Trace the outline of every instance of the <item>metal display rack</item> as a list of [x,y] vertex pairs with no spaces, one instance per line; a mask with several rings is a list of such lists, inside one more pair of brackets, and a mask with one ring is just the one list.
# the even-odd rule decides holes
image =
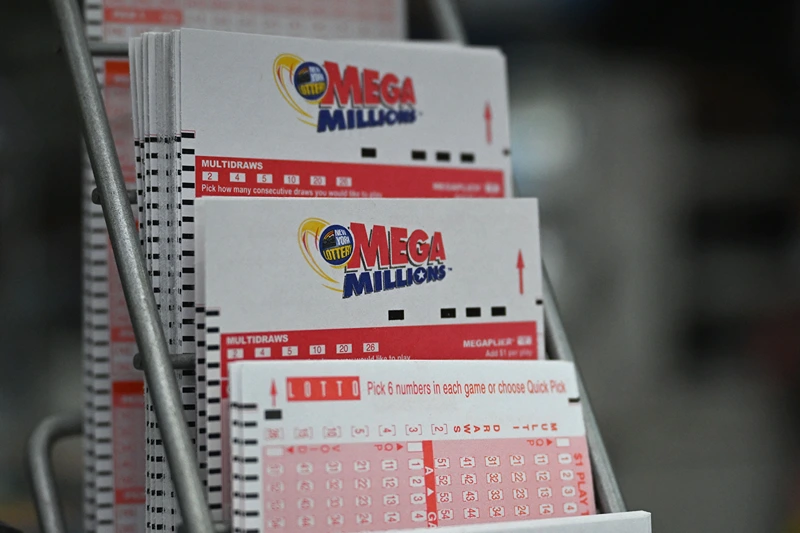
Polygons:
[[[214,533],[221,530],[220,524],[213,524],[200,479],[188,427],[184,419],[180,395],[173,373],[174,364],[181,364],[169,352],[142,254],[130,204],[130,196],[125,184],[92,62],[93,54],[127,56],[127,46],[87,42],[77,0],[50,0],[64,41],[63,47],[78,95],[84,136],[97,187],[94,199],[101,204],[139,350],[136,364],[144,370],[151,392],[186,531],[194,533]],[[34,431],[28,443],[28,465],[39,522],[44,533],[62,533],[66,532],[49,457],[53,444],[60,439],[81,434],[81,416],[49,416]],[[579,371],[578,382],[582,403],[599,511],[605,513],[624,512],[625,505]],[[543,264],[545,331],[546,352],[551,360],[574,361],[573,353],[560,316],[553,288],[546,269]],[[465,43],[465,33],[454,4],[449,0],[430,0],[429,5],[440,35],[444,40]]]

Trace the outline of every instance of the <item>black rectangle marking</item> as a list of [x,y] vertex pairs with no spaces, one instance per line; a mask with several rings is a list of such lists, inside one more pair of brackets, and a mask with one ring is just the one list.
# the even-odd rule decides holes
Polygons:
[[404,320],[404,310],[389,310],[388,313],[388,320],[392,321],[395,320]]
[[265,420],[281,420],[282,418],[282,411],[279,409],[269,409],[264,411]]
[[441,308],[440,314],[442,319],[452,318],[456,318],[456,309],[454,308]]
[[460,159],[462,163],[474,163],[475,161],[475,157],[474,153],[466,153],[462,152],[460,155]]
[[377,149],[375,148],[371,148],[363,147],[361,150],[361,156],[364,158],[376,158],[377,156]]
[[448,152],[436,152],[436,160],[442,162],[449,162],[451,158],[450,153]]
[[496,306],[491,308],[491,315],[494,316],[506,316],[506,307],[504,306]]
[[422,150],[412,150],[411,154],[412,160],[426,160],[427,156],[427,155],[426,151]]
[[481,315],[481,308],[479,307],[470,307],[466,308],[466,316],[469,317],[480,317]]

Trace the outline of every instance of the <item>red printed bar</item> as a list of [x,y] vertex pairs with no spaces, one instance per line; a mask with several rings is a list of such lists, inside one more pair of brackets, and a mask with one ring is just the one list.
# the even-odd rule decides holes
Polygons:
[[105,87],[118,87],[128,89],[130,88],[130,83],[129,62],[126,60],[105,60]]
[[129,504],[142,505],[145,501],[145,455],[140,453],[141,449],[138,439],[144,426],[144,386],[142,381],[117,381],[112,384],[113,407],[113,435],[114,449],[113,453],[114,469],[114,496],[116,505],[125,505]]
[[115,326],[111,328],[111,336],[112,342],[119,343],[128,343],[135,342],[135,336],[133,331],[132,326],[125,326],[117,327]]
[[197,156],[195,160],[195,196],[285,197],[368,198],[372,197],[417,198],[485,197],[492,198],[505,196],[502,171],[481,169],[346,163],[319,162]]
[[536,323],[531,321],[495,323],[419,326],[406,326],[252,333],[223,334],[221,340],[222,378],[228,378],[227,364],[238,360],[289,359],[474,359],[494,358],[537,359]]
[[422,442],[423,458],[425,469],[426,502],[427,518],[428,527],[438,527],[438,517],[437,502],[434,459],[433,442],[428,440]]
[[104,20],[108,23],[135,24],[167,25],[172,26],[179,26],[182,24],[183,14],[181,9],[148,9],[126,8],[106,8],[104,11]]
[[331,376],[327,377],[311,377],[287,378],[286,388],[287,402],[316,401],[347,401],[360,400],[360,384],[358,376]]
[[142,406],[144,402],[144,383],[141,381],[117,381],[112,384],[112,390],[114,406],[121,407],[131,407]]
[[145,504],[145,488],[140,489],[117,489],[115,492],[115,503],[119,505],[136,504]]

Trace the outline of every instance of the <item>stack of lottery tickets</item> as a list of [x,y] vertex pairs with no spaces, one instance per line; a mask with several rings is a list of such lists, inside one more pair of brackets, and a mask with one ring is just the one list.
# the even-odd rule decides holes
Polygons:
[[[167,138],[166,155],[145,160],[138,184],[144,244],[152,265],[154,288],[163,300],[164,321],[176,351],[196,353],[198,458],[214,518],[229,523],[250,513],[247,503],[264,502],[265,494],[238,491],[230,465],[243,458],[230,447],[235,416],[229,417],[229,374],[238,363],[254,360],[268,372],[273,361],[347,359],[402,359],[478,359],[534,360],[544,356],[537,202],[507,200],[500,212],[495,205],[510,194],[505,59],[496,51],[447,46],[337,43],[184,30],[167,34],[148,34],[132,43],[137,138]],[[508,516],[510,520],[594,512],[592,493],[576,486],[567,501]],[[592,486],[585,449],[569,456],[583,464],[582,485]],[[296,526],[279,520],[261,523],[261,527]],[[455,98],[447,89],[454,84],[466,88]],[[406,524],[389,520],[376,528],[387,529]],[[582,421],[577,420],[574,438],[582,439]],[[555,489],[539,486],[545,499]],[[322,528],[342,526],[314,521]],[[427,518],[406,525],[427,525]],[[167,57],[163,67],[155,58]]]
[[[83,191],[84,396],[84,529],[88,532],[139,532],[147,530],[175,530],[176,517],[173,491],[169,479],[162,474],[166,467],[152,411],[145,411],[142,375],[132,367],[132,356],[137,350],[100,206],[90,202],[95,179],[84,155]],[[86,34],[89,40],[123,43],[145,31],[162,31],[180,27],[192,27],[245,32],[330,38],[397,40],[405,38],[405,4],[403,0],[291,0],[231,0],[223,2],[204,0],[85,0]],[[137,137],[134,151],[129,64],[127,59],[97,56],[93,60],[124,176],[129,188],[135,189],[137,166],[134,158],[149,158],[150,154],[143,153]],[[184,397],[190,419],[195,399],[191,376],[184,375]],[[144,432],[146,415],[148,420],[148,450],[138,445]],[[145,479],[146,463],[150,472]]]
[[[120,82],[120,130],[131,123],[126,178],[137,193],[134,208],[147,267],[170,351],[195,354],[195,369],[176,373],[188,424],[196,439],[197,460],[212,516],[239,531],[362,531],[514,521],[594,514],[591,471],[574,369],[567,363],[544,362],[542,284],[537,201],[512,199],[505,58],[498,50],[429,44],[319,40],[189,29],[137,35],[129,42],[129,63],[99,70],[108,88]],[[87,484],[87,526],[134,531],[175,530],[182,521],[147,386],[130,366],[135,347],[115,270],[109,265],[107,239],[101,227],[87,233],[88,355],[87,452],[93,476]],[[194,2],[181,18],[254,32],[265,30],[263,19],[206,13]],[[379,2],[381,22],[394,29],[402,11],[397,2]],[[128,36],[137,33],[108,24],[102,35]],[[145,454],[138,454],[137,433],[145,433]],[[157,28],[171,18],[141,18]],[[102,222],[88,201],[89,221]],[[104,405],[97,391],[114,400]]]
[[[221,398],[206,389],[219,390],[219,366],[205,360],[203,283],[197,262],[204,241],[196,203],[205,198],[246,197],[256,204],[269,201],[280,207],[291,196],[330,199],[504,197],[511,192],[505,58],[496,50],[424,44],[372,44],[296,39],[182,29],[169,33],[146,34],[132,41],[130,48],[135,139],[139,151],[137,175],[138,211],[142,240],[168,340],[176,353],[197,353],[196,381],[184,375],[182,384],[196,416],[198,460],[214,518],[227,521],[231,514],[223,480],[228,470],[222,452]],[[537,238],[528,273],[538,272],[538,229],[534,210],[533,227],[525,230]],[[541,307],[538,273],[528,287],[531,305]],[[164,461],[148,464],[148,479],[164,480]],[[155,447],[152,457],[163,457],[157,435],[148,444]],[[528,336],[540,343],[540,320]],[[450,89],[455,84],[463,88],[455,97]],[[251,220],[235,231],[254,227]],[[516,248],[512,268],[521,259]],[[296,248],[298,227],[291,229]],[[313,237],[316,226],[304,230]],[[259,229],[260,234],[270,234],[266,226]],[[264,206],[248,212],[264,212]]]

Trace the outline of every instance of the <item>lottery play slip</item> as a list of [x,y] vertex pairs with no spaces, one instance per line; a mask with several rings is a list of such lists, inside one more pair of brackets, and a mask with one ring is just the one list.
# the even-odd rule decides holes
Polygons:
[[[83,205],[84,325],[84,526],[87,531],[141,531],[144,520],[145,452],[141,446],[130,446],[123,443],[139,440],[144,430],[144,407],[142,374],[133,368],[132,357],[135,352],[135,342],[101,207],[91,201],[91,191],[95,188],[94,178],[84,153],[82,201]],[[94,66],[125,181],[130,188],[134,188],[135,178],[131,102],[129,91],[129,72],[127,60],[94,57]]]
[[225,507],[229,501],[226,453],[219,454],[226,442],[224,417],[227,413],[229,363],[244,360],[279,361],[331,359],[451,359],[532,360],[543,358],[543,315],[537,203],[535,199],[499,200],[411,200],[249,199],[211,198],[198,201],[199,236],[198,285],[205,305],[205,344],[197,349],[206,367],[209,468],[220,473],[209,477],[209,486],[221,482],[223,489],[217,493]]
[[304,361],[240,362],[231,365],[234,531],[372,531],[501,522],[594,514],[595,506],[581,404],[573,364],[565,362],[481,361]]
[[[201,217],[194,209],[197,198],[221,196],[256,197],[364,198],[397,197],[505,197],[511,195],[507,91],[504,56],[497,50],[398,43],[365,43],[284,38],[183,29],[168,34],[147,34],[131,42],[134,123],[141,153],[137,184],[143,241],[168,337],[176,352],[193,353],[205,343],[205,331],[195,324],[204,309],[196,281],[195,255],[202,240],[195,233]],[[202,476],[207,479],[209,503],[217,519],[223,518],[221,495],[213,478],[220,475],[219,458],[207,445],[207,426],[205,360],[198,355],[196,398],[198,459]],[[188,376],[183,390],[194,390],[193,377]],[[164,457],[157,439],[152,456]]]
[[[166,469],[156,421],[142,399],[142,374],[130,364],[136,349],[119,278],[117,274],[100,206],[92,203],[90,195],[96,184],[88,162],[85,158],[83,203],[84,249],[84,456],[84,530],[91,532],[141,532],[146,527],[151,530],[172,529],[174,525],[174,491]],[[401,0],[291,0],[228,0],[224,2],[204,0],[88,0],[84,2],[87,39],[121,43],[145,31],[187,27],[327,38],[372,39],[402,39],[405,33],[405,2]],[[94,64],[126,184],[133,190],[137,172],[143,183],[145,173],[154,193],[170,194],[169,185],[160,191],[157,181],[170,171],[165,159],[172,136],[161,134],[155,123],[168,113],[161,101],[144,97],[144,86],[139,85],[140,101],[131,91],[128,58],[94,57]],[[142,227],[142,239],[148,246],[148,266],[152,279],[169,278],[174,272],[160,268],[170,255],[166,252],[159,266],[159,217],[162,205],[148,197],[147,205],[141,195],[135,212]],[[193,425],[195,390],[193,371],[179,373],[188,422]],[[165,65],[163,42],[149,51],[146,57]],[[148,447],[130,446],[124,441],[142,435],[146,423]],[[147,87],[167,86],[154,67],[146,82]],[[161,283],[156,283],[159,308],[168,309],[176,304],[161,296]],[[140,110],[148,112],[147,130],[141,121],[131,119]],[[164,322],[167,332],[175,328],[175,317]],[[171,347],[176,348],[180,339],[172,332]],[[170,295],[172,287],[165,281],[164,297]],[[149,472],[145,479],[145,461]]]

